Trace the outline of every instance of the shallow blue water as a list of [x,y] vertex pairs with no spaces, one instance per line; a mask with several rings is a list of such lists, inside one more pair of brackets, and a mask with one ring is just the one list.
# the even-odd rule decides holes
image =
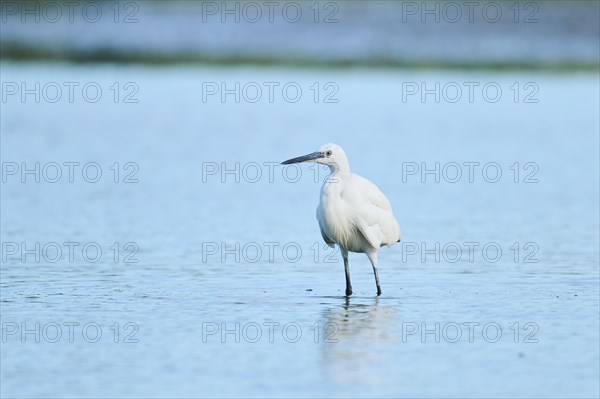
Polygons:
[[[40,97],[3,94],[1,130],[2,144],[1,392],[3,397],[329,396],[596,397],[599,389],[598,190],[598,77],[593,74],[511,74],[348,70],[165,68],[11,64],[1,63],[2,80],[33,88],[40,81]],[[274,163],[310,152],[326,141],[344,146],[354,171],[374,181],[389,198],[404,234],[404,242],[379,251],[383,295],[377,299],[371,269],[365,255],[353,254],[350,259],[355,296],[344,298],[343,266],[338,253],[323,246],[314,215],[324,171],[315,167],[285,168]],[[440,98],[408,94],[407,89],[436,88]],[[234,92],[222,98],[205,91],[223,84]],[[70,103],[64,82],[77,82]],[[55,85],[62,86],[62,96],[53,104]],[[90,101],[97,86],[103,91],[97,102]],[[296,87],[303,91],[297,102],[291,102]],[[268,99],[268,84],[275,86],[272,102]],[[240,82],[239,103],[235,100],[235,82]],[[457,102],[453,91],[457,86],[463,91]],[[493,90],[499,87],[502,93],[495,103]],[[255,104],[253,90],[264,90]],[[470,102],[467,87],[476,87]],[[289,83],[289,94],[279,91]]]

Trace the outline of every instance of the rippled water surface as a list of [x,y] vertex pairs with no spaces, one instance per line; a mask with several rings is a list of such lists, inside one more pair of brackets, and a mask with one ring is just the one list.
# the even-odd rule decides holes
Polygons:
[[[2,103],[2,224],[1,312],[2,318],[1,384],[3,397],[328,396],[597,397],[599,392],[598,179],[598,75],[591,74],[466,73],[353,70],[315,70],[231,68],[165,68],[12,64],[0,63],[3,82],[80,82],[70,103],[66,87],[56,103],[49,102],[51,86],[36,104],[34,95],[9,97]],[[326,141],[344,146],[354,171],[374,181],[389,198],[404,234],[404,242],[379,252],[383,296],[376,298],[371,268],[365,255],[352,253],[350,260],[355,296],[344,298],[343,266],[338,253],[323,246],[314,215],[324,171],[307,165],[286,169],[274,163],[310,152]],[[203,82],[259,83],[265,91],[256,103],[232,95],[203,97]],[[465,90],[458,101],[404,95],[408,84],[455,84]],[[303,91],[296,103],[283,96],[279,88],[291,81]],[[87,81],[103,90],[97,102],[88,101],[80,91]],[[502,91],[496,103],[483,96],[480,89],[488,83]],[[281,82],[270,102],[263,82]],[[464,82],[479,82],[471,103]],[[35,172],[22,175],[22,168],[34,169],[39,161],[39,184]]]

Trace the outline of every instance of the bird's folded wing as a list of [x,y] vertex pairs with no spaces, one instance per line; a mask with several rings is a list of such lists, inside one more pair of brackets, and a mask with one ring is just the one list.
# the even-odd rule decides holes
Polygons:
[[361,205],[356,208],[361,209],[361,214],[356,217],[355,224],[365,238],[374,248],[378,248],[382,245],[388,245],[398,241],[400,237],[399,227],[393,215],[392,209],[389,201],[376,185],[364,178],[357,176],[360,181],[363,188],[364,199]]
[[370,188],[364,191],[367,201],[374,206],[383,210],[392,212],[392,209],[389,201],[386,197],[379,189],[376,185],[369,181],[364,179],[366,183],[364,184]]
[[372,248],[377,249],[381,246],[381,227],[377,223],[371,224],[364,218],[358,217],[355,221],[355,226]]

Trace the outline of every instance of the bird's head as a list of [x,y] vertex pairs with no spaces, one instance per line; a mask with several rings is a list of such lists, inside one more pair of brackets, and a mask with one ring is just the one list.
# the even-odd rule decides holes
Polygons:
[[318,150],[312,153],[302,156],[290,159],[281,163],[285,165],[303,162],[315,162],[329,166],[332,171],[345,170],[349,169],[347,157],[343,149],[336,144],[330,143],[329,144],[325,144],[318,148]]

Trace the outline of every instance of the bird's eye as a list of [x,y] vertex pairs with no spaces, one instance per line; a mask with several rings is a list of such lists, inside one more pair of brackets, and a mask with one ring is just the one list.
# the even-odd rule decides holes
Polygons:
[[332,152],[333,151],[328,150],[330,151],[326,151],[325,155],[328,157],[331,156]]

